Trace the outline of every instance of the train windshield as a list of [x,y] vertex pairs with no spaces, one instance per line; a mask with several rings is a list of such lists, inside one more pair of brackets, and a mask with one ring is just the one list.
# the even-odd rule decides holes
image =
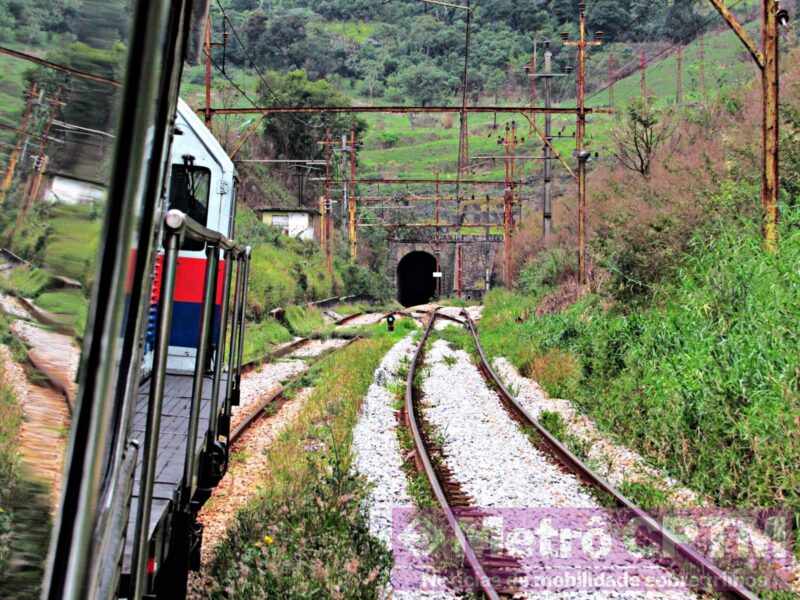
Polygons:
[[[172,170],[169,200],[169,209],[176,209],[183,212],[202,225],[206,227],[208,219],[208,210],[211,182],[211,172],[205,168],[182,165],[174,165]],[[182,250],[199,251],[204,248],[204,243],[188,239],[184,239]]]

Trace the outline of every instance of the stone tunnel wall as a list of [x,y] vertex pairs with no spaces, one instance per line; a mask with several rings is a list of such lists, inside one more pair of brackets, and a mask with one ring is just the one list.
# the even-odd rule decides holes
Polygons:
[[[487,241],[475,239],[465,235],[460,240],[463,261],[462,272],[463,294],[473,299],[482,297],[486,290],[487,283],[486,278],[488,269],[490,283],[499,278],[500,274],[495,273],[495,259],[498,252],[502,252],[502,236],[495,236]],[[433,242],[409,242],[391,241],[390,246],[390,256],[387,275],[394,286],[393,294],[396,298],[398,289],[397,268],[404,256],[414,251],[427,252],[435,257],[438,255],[440,269],[443,274],[441,286],[441,296],[454,295],[456,288],[456,241],[441,242],[437,245]]]

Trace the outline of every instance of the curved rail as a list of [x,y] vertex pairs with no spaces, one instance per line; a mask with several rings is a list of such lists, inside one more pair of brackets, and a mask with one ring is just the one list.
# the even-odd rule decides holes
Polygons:
[[537,421],[511,394],[492,368],[482,346],[474,323],[466,311],[461,311],[471,334],[480,358],[480,367],[486,377],[493,385],[499,396],[524,423],[533,428],[555,458],[582,480],[610,495],[618,505],[634,514],[641,524],[646,527],[653,542],[672,549],[681,560],[696,567],[713,581],[721,593],[730,598],[752,600],[757,600],[758,596],[742,585],[733,577],[723,571],[693,547],[683,541],[644,510],[640,508],[584,463]]
[[[231,445],[236,441],[255,423],[260,420],[265,409],[273,402],[281,398],[287,386],[281,384],[273,393],[258,402],[255,409],[247,416],[231,431],[230,440]],[[356,337],[347,341],[344,345],[332,351],[324,352],[314,359],[314,363],[331,353],[341,351],[362,338]],[[312,340],[305,338],[302,340],[298,340],[293,350],[296,350]],[[303,372],[290,379],[287,383],[288,386],[300,379],[307,373]]]
[[421,361],[424,347],[433,329],[437,316],[437,308],[430,313],[430,319],[421,341],[414,354],[409,371],[406,386],[405,408],[407,424],[412,433],[418,458],[423,467],[434,494],[443,511],[445,517],[455,536],[476,579],[487,598],[494,600],[499,600],[499,596],[459,523],[449,503],[432,462],[418,423],[414,395],[414,381],[417,367]]

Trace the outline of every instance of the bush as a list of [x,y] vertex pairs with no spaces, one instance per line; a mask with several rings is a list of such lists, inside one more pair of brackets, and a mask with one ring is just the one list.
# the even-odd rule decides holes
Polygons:
[[580,366],[575,356],[568,352],[557,349],[553,349],[534,357],[522,370],[523,374],[539,382],[546,391],[552,396],[562,398],[574,397],[580,377]]
[[758,219],[728,217],[687,240],[688,251],[674,268],[672,277],[651,289],[651,302],[617,312],[597,296],[587,296],[562,313],[515,322],[526,300],[502,292],[489,294],[480,332],[490,354],[508,356],[517,366],[542,379],[547,391],[558,396],[567,391],[598,424],[667,470],[678,479],[726,506],[783,506],[800,515],[800,477],[794,467],[800,459],[797,430],[800,419],[800,372],[797,367],[800,343],[796,328],[800,305],[800,209],[783,206],[781,253],[773,257],[763,252]]
[[573,252],[561,247],[556,247],[545,250],[525,265],[519,274],[517,285],[522,292],[530,294],[540,294],[576,275],[576,266]]

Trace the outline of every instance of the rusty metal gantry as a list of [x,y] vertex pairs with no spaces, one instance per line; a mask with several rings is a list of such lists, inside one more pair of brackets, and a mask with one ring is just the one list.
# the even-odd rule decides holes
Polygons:
[[779,86],[780,82],[779,61],[779,24],[786,26],[789,19],[788,12],[780,7],[779,0],[761,0],[762,8],[762,42],[760,50],[746,30],[739,22],[723,0],[710,0],[711,3],[748,50],[760,71],[762,83],[762,178],[761,199],[763,215],[762,226],[765,250],[770,253],[776,253],[778,249],[778,233],[780,180],[779,167],[779,119],[780,103]]
[[[391,184],[436,184],[436,229],[437,249],[440,229],[456,226],[439,224],[439,185],[452,183],[457,186],[456,200],[460,200],[460,185],[489,186],[504,185],[503,229],[504,233],[504,278],[508,286],[512,286],[511,245],[514,227],[514,214],[515,190],[522,182],[516,181],[514,153],[517,142],[516,125],[507,129],[506,138],[500,142],[505,148],[505,176],[503,182],[465,179],[464,174],[469,161],[468,130],[467,120],[470,113],[521,114],[531,122],[533,129],[578,182],[579,192],[579,266],[582,283],[586,282],[586,163],[583,145],[587,114],[612,114],[613,108],[587,108],[585,104],[585,63],[587,46],[600,45],[600,41],[586,40],[585,2],[580,2],[581,35],[578,42],[564,42],[578,47],[579,57],[578,82],[578,107],[536,106],[535,86],[532,93],[531,106],[471,106],[467,105],[468,53],[466,57],[461,106],[262,106],[223,108],[214,108],[211,104],[211,50],[216,44],[212,44],[210,18],[207,23],[205,42],[206,64],[206,106],[198,110],[210,126],[214,116],[259,114],[263,117],[275,114],[433,114],[459,113],[461,120],[457,179],[444,181],[437,175],[435,179],[390,179],[386,178],[358,179],[356,175],[356,147],[355,132],[351,131],[350,166],[349,178],[343,173],[339,180],[334,180],[332,173],[332,141],[329,131],[323,144],[326,148],[325,193],[320,202],[320,211],[322,216],[321,241],[329,271],[333,271],[333,217],[331,187],[335,182],[349,187],[351,193],[347,197],[349,244],[351,260],[356,261],[358,250],[358,228],[365,225],[357,223],[357,202],[356,185]],[[577,115],[577,137],[578,176],[576,176],[545,134],[539,131],[535,121],[536,114],[550,115]],[[469,50],[469,41],[471,8],[468,1],[466,5],[451,5],[467,10],[467,54]],[[494,225],[485,223],[474,226],[489,227]],[[418,224],[425,228],[429,224]]]
[[600,31],[596,35],[596,39],[591,41],[587,39],[586,17],[585,2],[581,1],[579,5],[579,40],[572,42],[568,40],[568,34],[562,34],[564,45],[578,47],[577,95],[578,104],[577,115],[576,142],[576,155],[578,163],[578,227],[579,277],[581,286],[588,284],[587,242],[588,226],[586,176],[587,165],[590,155],[584,145],[586,126],[587,109],[585,105],[586,101],[586,61],[588,48],[592,46],[598,46],[602,44]]

